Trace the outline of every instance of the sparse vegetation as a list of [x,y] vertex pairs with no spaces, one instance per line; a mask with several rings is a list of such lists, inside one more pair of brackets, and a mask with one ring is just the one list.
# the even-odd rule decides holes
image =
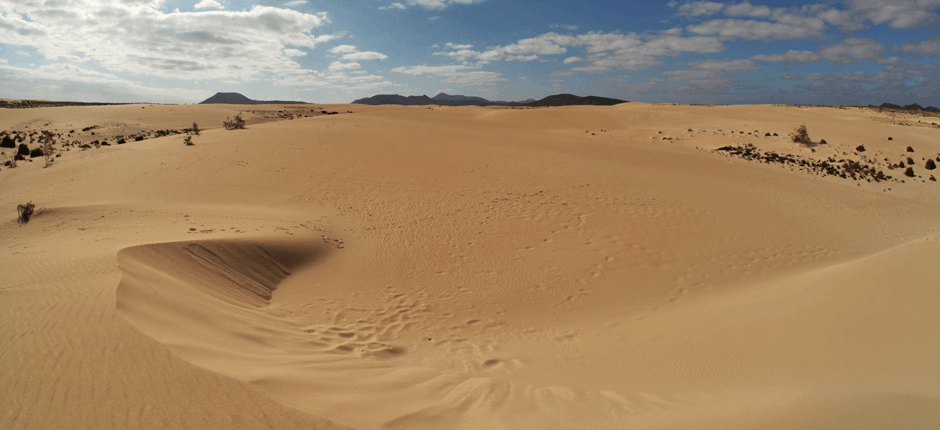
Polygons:
[[45,161],[44,167],[48,167],[53,164],[54,159],[54,155],[55,147],[54,133],[50,131],[42,130],[42,135],[40,139],[41,150]]
[[194,144],[192,141],[192,137],[193,136],[189,135],[184,138],[184,144],[187,146],[194,146]]
[[28,202],[30,203],[22,204],[18,205],[17,208],[19,216],[18,217],[18,222],[23,223],[28,223],[33,213],[35,206],[32,202]]
[[224,127],[228,130],[245,129],[245,121],[241,117],[241,112],[235,116],[234,119],[224,121],[223,123]]
[[797,128],[791,138],[794,143],[797,143],[804,147],[813,147],[817,145],[817,143],[812,141],[808,134],[807,129],[805,125],[801,125],[801,126]]
[[192,133],[197,136],[200,135],[200,130],[196,122],[195,121],[192,125]]

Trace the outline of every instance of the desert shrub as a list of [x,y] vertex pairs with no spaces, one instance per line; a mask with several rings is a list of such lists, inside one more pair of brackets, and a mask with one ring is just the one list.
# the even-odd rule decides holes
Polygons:
[[194,146],[194,144],[192,141],[192,137],[193,136],[189,135],[184,138],[184,144],[187,146]]
[[45,161],[44,167],[48,167],[52,164],[54,160],[55,144],[54,136],[52,132],[47,131],[43,131],[43,136],[40,140],[41,144],[41,151]]
[[794,143],[798,143],[802,146],[807,147],[812,147],[818,145],[812,141],[808,135],[807,129],[805,125],[801,125],[801,126],[797,128],[791,138]]
[[192,125],[192,131],[194,135],[200,135],[200,130],[197,124],[197,123],[194,122]]
[[21,204],[17,206],[18,214],[19,214],[18,218],[18,222],[23,223],[28,223],[33,213],[35,206],[32,202],[25,204]]
[[223,123],[224,127],[228,130],[243,129],[245,128],[245,121],[241,117],[241,112],[235,116],[234,119],[224,121]]

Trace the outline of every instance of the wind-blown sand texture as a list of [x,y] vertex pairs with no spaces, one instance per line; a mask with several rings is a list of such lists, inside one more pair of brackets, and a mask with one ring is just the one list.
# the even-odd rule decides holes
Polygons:
[[[931,119],[855,109],[762,106],[712,107],[634,104],[533,109],[376,106],[142,106],[66,107],[0,111],[0,130],[70,130],[99,124],[96,137],[189,127],[194,120],[205,130],[186,147],[181,134],[82,151],[72,146],[48,168],[35,161],[0,170],[0,330],[0,427],[11,429],[265,428],[278,429],[827,429],[936,429],[940,424],[940,186],[922,166],[940,152],[940,132]],[[867,162],[894,178],[884,182],[809,173],[795,165],[750,161],[714,149],[748,145],[809,160],[844,159]],[[804,149],[786,137],[800,124],[829,144]],[[272,122],[280,109],[321,109],[341,113]],[[29,224],[17,224],[15,206],[31,200],[38,209]],[[220,122],[243,109],[248,129],[225,131]],[[912,156],[917,179],[886,167]]]

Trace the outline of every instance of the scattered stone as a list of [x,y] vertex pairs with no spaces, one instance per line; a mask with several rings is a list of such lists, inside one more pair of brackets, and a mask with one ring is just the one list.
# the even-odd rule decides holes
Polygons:
[[770,137],[771,135],[771,133],[767,132],[769,133],[765,133],[765,137]]
[[936,179],[932,174],[929,178],[930,181],[932,181],[936,182]]
[[27,145],[21,143],[18,148],[18,152],[17,153],[18,155],[27,156],[31,153]]
[[915,164],[912,158],[910,157],[908,157],[906,161],[907,163],[907,165],[913,165]]
[[752,145],[751,143],[743,147],[726,146],[714,150],[721,151],[748,160],[771,164],[775,163],[787,166],[793,166],[810,173],[826,176],[830,175],[840,177],[844,179],[865,180],[879,182],[893,179],[871,165],[861,163],[857,161],[843,159],[837,160],[832,157],[822,161],[785,154],[778,154],[772,151],[763,153]]
[[41,148],[35,148],[31,150],[29,154],[30,158],[35,158],[44,156],[44,153]]
[[905,175],[906,176],[911,177],[915,177],[915,175],[914,171],[912,167],[907,167],[907,168],[904,173]]
[[925,165],[925,169],[930,170],[934,170],[936,169],[936,165],[933,159],[928,159]]
[[866,147],[865,149],[864,145],[860,145],[854,149],[858,152],[864,152],[866,151]]
[[912,152],[913,154],[914,150],[914,149],[910,146],[909,145],[906,149],[907,152]]
[[892,141],[893,139],[893,137],[888,137],[887,140]]
[[773,136],[780,136],[776,133],[773,133]]
[[824,139],[821,139],[819,143],[821,145],[826,145],[827,143],[828,142]]
[[15,140],[9,135],[7,135],[3,137],[2,141],[0,141],[0,148],[15,148],[16,146]]

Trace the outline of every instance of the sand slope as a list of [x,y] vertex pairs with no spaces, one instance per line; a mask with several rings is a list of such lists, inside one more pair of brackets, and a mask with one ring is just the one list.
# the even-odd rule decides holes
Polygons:
[[[935,428],[940,421],[940,206],[940,187],[918,163],[919,178],[881,183],[812,175],[788,167],[750,162],[710,151],[721,146],[746,144],[814,159],[934,157],[940,153],[940,128],[867,110],[779,107],[706,107],[629,104],[612,107],[576,107],[523,110],[473,107],[325,106],[344,114],[271,122],[262,118],[240,132],[208,127],[191,148],[174,136],[85,151],[70,151],[45,170],[36,162],[0,171],[0,205],[10,211],[0,230],[3,260],[0,365],[13,371],[0,375],[4,427],[15,428],[560,428]],[[237,106],[126,107],[33,109],[0,114],[0,129],[42,125],[71,128],[78,118],[124,130],[118,118],[138,118],[135,127],[184,128],[198,118],[231,115]],[[811,152],[786,138],[799,123],[830,143]],[[16,225],[14,207],[31,199],[41,209],[31,223]]]

